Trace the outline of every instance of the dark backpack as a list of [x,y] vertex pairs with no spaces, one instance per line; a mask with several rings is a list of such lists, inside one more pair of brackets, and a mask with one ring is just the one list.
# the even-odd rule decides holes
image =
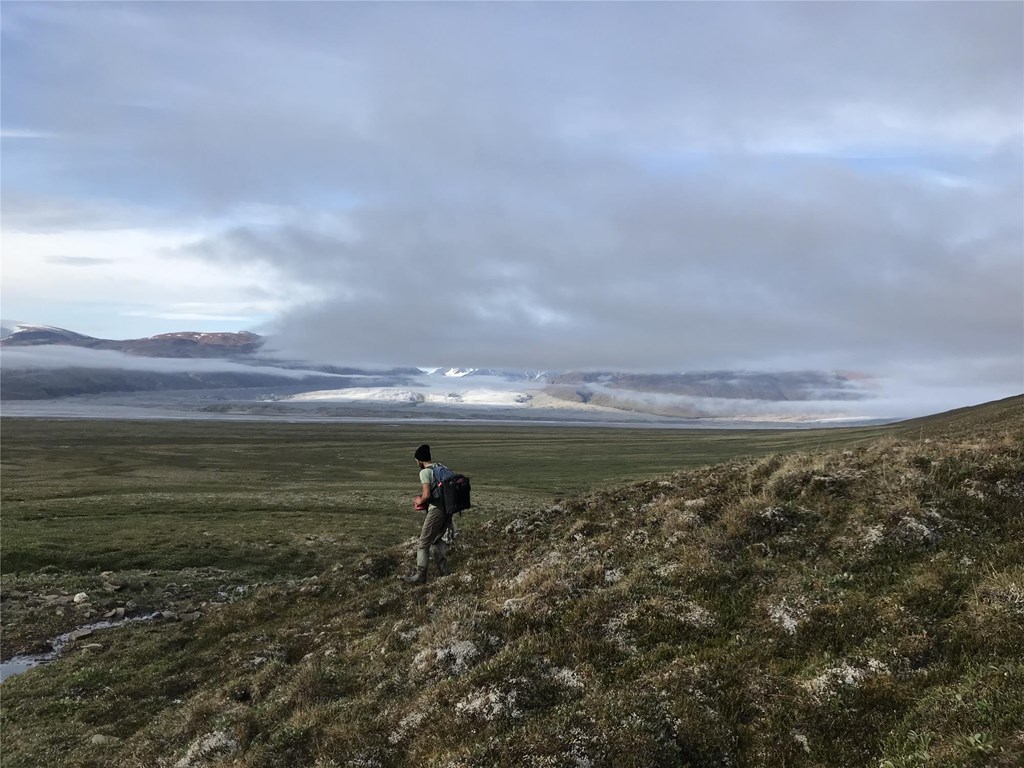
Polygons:
[[464,475],[454,472],[442,464],[436,463],[431,466],[434,480],[431,490],[431,499],[440,506],[448,517],[457,513],[461,514],[463,510],[471,508],[471,488],[470,479]]

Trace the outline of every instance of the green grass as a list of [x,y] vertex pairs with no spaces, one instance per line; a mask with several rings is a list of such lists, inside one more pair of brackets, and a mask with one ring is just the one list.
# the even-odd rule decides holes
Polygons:
[[[1024,403],[1019,399],[891,428],[783,433],[521,428],[195,423],[3,422],[2,586],[5,654],[118,605],[175,609],[184,620],[137,624],[79,641],[59,661],[3,683],[3,766],[235,765],[239,766],[572,765],[1013,766],[1024,760],[1024,569]],[[456,574],[415,589],[394,578],[411,565],[416,483],[411,451],[426,440],[446,463],[472,476],[477,504],[451,557]],[[87,607],[47,602],[41,595],[81,590],[93,596]]]
[[[797,449],[857,439],[872,432],[705,432],[585,429],[304,425],[209,422],[109,422],[4,420],[2,438],[4,525],[2,552],[4,573],[27,573],[46,567],[77,571],[132,568],[173,569],[192,567],[248,568],[269,574],[304,573],[326,566],[334,557],[396,541],[415,526],[410,499],[418,489],[411,450],[429,439],[438,458],[475,479],[476,519],[528,501],[564,496],[598,486],[738,456]],[[311,548],[294,544],[311,536],[337,538],[333,546]]]
[[[610,486],[652,474],[729,458],[862,440],[878,431],[747,432],[472,426],[435,426],[163,421],[159,422],[5,419],[0,444],[3,514],[0,523],[0,584],[5,595],[2,656],[45,647],[47,639],[130,602],[140,611],[163,609],[194,610],[198,604],[248,584],[308,577],[417,534],[420,518],[410,510],[419,485],[411,452],[422,442],[431,442],[436,458],[474,478],[474,511],[463,521],[470,529],[483,520],[603,485]],[[44,609],[37,596],[83,591],[94,597],[86,607]],[[101,573],[113,573],[122,590],[105,593]]]

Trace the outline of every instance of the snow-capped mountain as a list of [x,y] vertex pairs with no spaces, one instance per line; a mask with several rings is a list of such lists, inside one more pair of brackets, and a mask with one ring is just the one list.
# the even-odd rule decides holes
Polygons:
[[500,378],[510,381],[543,381],[547,376],[549,372],[536,370],[515,370],[488,368],[436,368],[432,369],[420,369],[430,375],[454,378],[479,377],[483,376]]
[[51,326],[8,320],[0,320],[0,338],[3,344],[30,345],[49,344],[84,345],[98,340],[88,336],[65,329]]

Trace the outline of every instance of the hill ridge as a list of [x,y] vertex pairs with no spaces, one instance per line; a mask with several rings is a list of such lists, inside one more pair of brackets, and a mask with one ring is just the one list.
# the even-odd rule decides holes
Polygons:
[[[454,758],[458,725],[481,728],[491,746],[474,748],[475,764],[712,765],[866,765],[914,754],[917,735],[936,731],[923,764],[946,765],[986,758],[988,764],[1014,764],[1024,755],[1023,704],[1004,698],[1023,678],[1024,571],[1021,567],[1024,499],[1024,415],[1018,398],[971,411],[985,425],[1006,406],[1017,406],[1013,418],[955,436],[915,440],[897,435],[856,448],[730,462],[596,491],[524,517],[489,522],[464,557],[469,573],[440,581],[428,603],[436,615],[424,625],[396,622],[394,632],[416,636],[404,654],[413,681],[426,690],[415,703],[385,705],[398,744],[429,741],[441,760]],[[969,698],[984,692],[1001,703],[988,717],[964,716],[958,727],[979,741],[943,734],[937,725],[949,720],[942,692],[951,684]],[[359,579],[389,574],[397,562],[369,559]],[[444,735],[419,726],[443,712]],[[934,430],[963,417],[963,410],[931,420]],[[477,602],[470,618],[463,607],[467,589]],[[392,641],[384,647],[400,656],[403,643]]]

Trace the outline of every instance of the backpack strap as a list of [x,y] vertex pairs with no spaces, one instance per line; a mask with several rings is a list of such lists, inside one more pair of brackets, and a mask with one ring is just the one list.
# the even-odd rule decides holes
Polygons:
[[[431,498],[436,500],[438,505],[443,509],[446,519],[452,517],[454,512],[450,511],[446,502],[444,491],[444,480],[439,479],[435,471],[433,475],[434,482],[431,488]],[[446,480],[454,477],[456,473],[446,466],[436,461],[431,468],[433,471],[439,468],[444,470],[447,474]]]
[[439,468],[451,471],[444,465],[438,462],[434,462],[430,468],[432,472],[431,494],[432,498],[438,490],[442,483],[438,476],[437,469]]

